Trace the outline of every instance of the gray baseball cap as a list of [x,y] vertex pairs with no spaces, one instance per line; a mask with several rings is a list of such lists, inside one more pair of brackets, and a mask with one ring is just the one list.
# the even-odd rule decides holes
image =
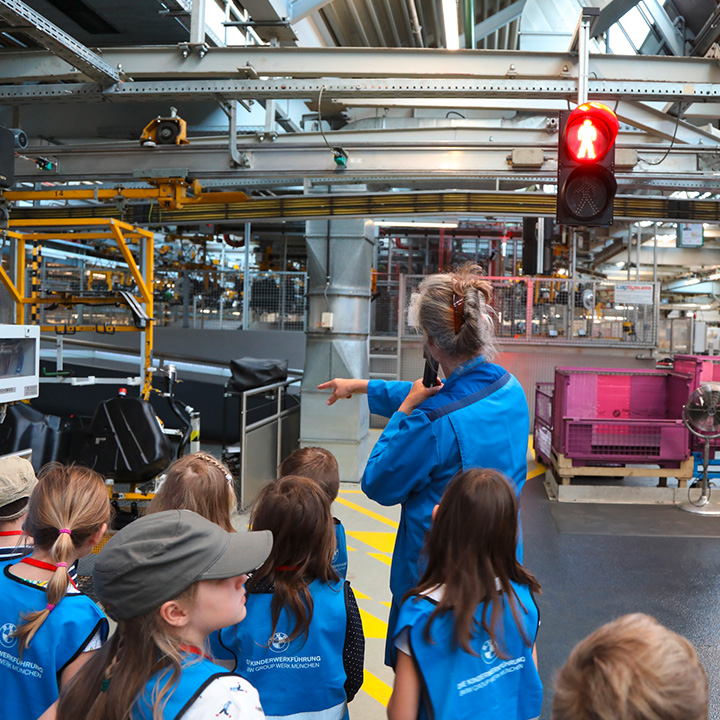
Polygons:
[[97,596],[113,619],[126,620],[148,613],[177,596],[197,581],[229,578],[254,571],[266,560],[272,547],[273,538],[270,531],[228,533],[216,524],[189,510],[169,510],[140,517],[118,532],[105,546],[99,554],[93,570],[93,584]]

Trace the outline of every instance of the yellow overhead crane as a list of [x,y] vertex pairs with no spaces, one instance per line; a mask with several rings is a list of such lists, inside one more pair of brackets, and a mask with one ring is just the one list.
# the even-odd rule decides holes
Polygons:
[[[152,379],[151,372],[153,341],[154,234],[150,231],[109,217],[109,219],[83,219],[71,221],[71,227],[88,228],[81,231],[69,231],[67,219],[23,220],[10,220],[6,235],[17,240],[17,260],[14,281],[0,266],[0,280],[5,286],[16,304],[16,323],[25,324],[25,305],[34,306],[53,303],[61,305],[93,304],[107,303],[109,299],[125,304],[129,301],[144,305],[144,314],[147,318],[143,326],[129,325],[41,325],[41,332],[52,332],[63,335],[89,331],[110,334],[120,331],[144,332],[144,381],[141,395],[146,401],[150,396]],[[58,239],[75,240],[82,239],[87,240],[110,239],[115,241],[138,288],[139,298],[128,294],[93,298],[78,296],[69,293],[55,293],[46,297],[40,297],[37,287],[33,287],[28,295],[25,281],[26,261],[26,243]],[[129,243],[143,244],[147,260],[143,274],[130,248]],[[43,230],[25,230],[39,227]],[[48,228],[60,228],[55,231]]]
[[179,210],[189,205],[236,203],[247,201],[249,196],[243,192],[205,192],[197,179],[169,178],[147,179],[148,188],[128,188],[121,186],[112,188],[64,187],[40,190],[9,190],[2,192],[2,197],[8,201],[91,200],[103,202],[110,202],[122,200],[143,200],[156,201],[161,208],[169,210]]

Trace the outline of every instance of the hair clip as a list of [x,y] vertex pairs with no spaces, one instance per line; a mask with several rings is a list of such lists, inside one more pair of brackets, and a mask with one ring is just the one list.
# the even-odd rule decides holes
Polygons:
[[56,608],[56,604],[53,604],[49,603],[46,606],[46,610],[49,612]]
[[60,562],[56,563],[56,565],[57,568],[67,568],[68,566],[69,565],[65,562]]
[[460,331],[464,322],[464,300],[463,296],[453,293],[452,300],[452,304],[454,328],[454,333],[457,335]]
[[103,692],[107,691],[110,685],[111,679],[109,678],[104,678],[101,683],[100,692]]
[[61,534],[68,534],[70,537],[72,533],[71,529],[63,528],[58,530],[58,535]]

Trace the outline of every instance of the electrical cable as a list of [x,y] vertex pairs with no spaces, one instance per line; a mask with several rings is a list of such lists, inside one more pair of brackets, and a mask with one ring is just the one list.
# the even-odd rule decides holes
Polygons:
[[671,143],[667,150],[663,156],[659,161],[655,162],[646,162],[646,164],[652,166],[656,166],[662,163],[667,157],[669,153],[672,149],[676,138],[679,127],[680,120],[679,115],[676,119],[676,123],[674,132],[671,141]]
[[323,84],[320,89],[319,93],[318,104],[318,119],[319,129],[323,139],[330,150],[334,152],[332,147],[328,141],[323,130],[322,125],[322,115],[321,106],[323,93],[325,89],[325,85]]

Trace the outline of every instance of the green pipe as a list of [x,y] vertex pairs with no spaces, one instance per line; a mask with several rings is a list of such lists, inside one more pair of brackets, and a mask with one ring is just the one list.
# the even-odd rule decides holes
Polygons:
[[475,4],[474,0],[464,0],[465,37],[465,47],[468,49],[475,49]]

